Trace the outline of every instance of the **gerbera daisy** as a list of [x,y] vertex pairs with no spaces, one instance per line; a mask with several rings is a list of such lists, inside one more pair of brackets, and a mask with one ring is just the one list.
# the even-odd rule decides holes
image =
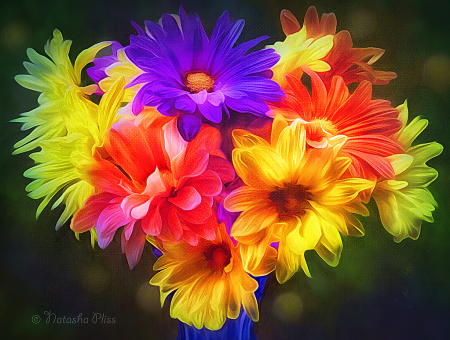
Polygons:
[[307,147],[306,130],[301,120],[297,119],[289,126],[282,116],[275,116],[270,143],[257,136],[242,130],[235,130],[234,137],[236,147],[233,151],[233,164],[237,173],[246,184],[231,193],[224,201],[225,208],[233,212],[243,211],[232,226],[231,235],[239,242],[245,269],[251,273],[259,266],[272,242],[279,242],[276,270],[277,280],[282,283],[289,279],[300,267],[310,276],[304,255],[305,250],[314,249],[330,265],[337,266],[342,248],[342,243],[339,232],[345,235],[363,235],[363,226],[351,213],[369,214],[358,197],[359,192],[373,187],[374,183],[368,180],[357,178],[340,179],[350,165],[350,159],[336,155],[345,141],[345,136],[334,147],[318,148]]
[[205,125],[194,140],[188,143],[182,139],[176,128],[176,119],[160,116],[147,128],[125,120],[112,127],[105,137],[104,147],[98,149],[97,163],[89,169],[86,179],[102,192],[91,197],[83,208],[74,215],[72,229],[77,232],[84,232],[96,226],[99,246],[104,249],[111,241],[117,229],[124,225],[122,236],[125,252],[131,268],[139,261],[147,235],[156,236],[159,240],[178,242],[183,239],[195,246],[201,238],[212,240],[216,237],[214,203],[214,198],[222,192],[223,184],[234,180],[234,171],[230,163],[224,159],[220,150],[221,139],[218,130]]
[[159,24],[145,20],[145,31],[138,27],[138,36],[132,36],[125,51],[132,63],[145,72],[132,81],[128,86],[143,84],[133,101],[132,110],[136,115],[146,106],[156,106],[159,112],[168,116],[178,116],[178,129],[185,140],[191,141],[199,131],[203,117],[212,122],[221,123],[223,111],[230,115],[229,109],[244,113],[249,113],[262,116],[269,110],[263,100],[279,100],[283,94],[278,84],[271,80],[272,73],[269,69],[278,61],[279,57],[272,48],[247,53],[252,47],[268,37],[260,37],[233,47],[244,26],[244,20],[238,20],[230,24],[229,14],[225,10],[216,25],[209,40],[197,15],[187,16],[184,9],[180,6],[179,16],[164,14]]
[[[233,245],[225,229],[224,224],[216,225],[217,231],[217,237],[212,240],[200,240],[197,246],[193,246],[186,242],[175,243],[163,242],[163,255],[155,262],[153,270],[162,270],[152,278],[150,283],[160,287],[161,301],[161,306],[169,294],[175,292],[171,300],[170,315],[184,323],[200,329],[204,327],[211,330],[217,330],[222,327],[226,319],[236,319],[240,314],[242,307],[247,315],[254,321],[258,321],[259,315],[257,300],[254,293],[258,288],[258,282],[249,276],[244,270],[238,248]],[[260,269],[265,266],[272,267],[274,258],[269,258],[265,263],[261,264]],[[149,238],[152,243],[156,245],[155,239]]]
[[286,90],[286,96],[282,101],[272,104],[272,109],[268,114],[273,117],[277,114],[281,114],[289,121],[300,118],[305,125],[306,133],[306,138],[308,145],[319,148],[327,146],[337,136],[343,135],[347,137],[346,141],[340,151],[340,156],[351,157],[352,163],[348,170],[351,177],[359,177],[368,178],[377,177],[394,178],[394,170],[386,157],[395,154],[402,153],[402,148],[392,137],[401,127],[397,109],[391,106],[390,102],[385,100],[371,100],[372,84],[368,81],[363,81],[354,92],[350,93],[342,77],[334,76],[329,89],[327,90],[322,79],[314,72],[304,65],[305,72],[311,77],[312,94],[309,94],[308,90],[298,78],[292,75],[286,75],[286,79],[289,86]]
[[[293,14],[287,10],[281,11],[281,22],[283,30],[288,37],[298,35],[304,31],[305,39],[314,41],[318,41],[326,36],[333,36],[333,46],[322,60],[330,68],[318,70],[310,66],[310,68],[319,73],[327,88],[330,87],[333,76],[338,75],[342,77],[346,84],[367,80],[376,85],[381,85],[388,84],[390,80],[396,78],[396,74],[392,72],[374,70],[372,66],[375,62],[381,58],[385,51],[378,48],[353,48],[353,43],[349,31],[341,31],[336,34],[336,18],[334,13],[323,14],[320,21],[315,6],[310,6],[305,15],[303,29]],[[292,50],[287,54],[285,58],[289,58],[291,54],[299,53],[292,46]],[[295,71],[293,67],[284,69],[285,73],[290,73]]]
[[408,115],[408,110],[406,102],[399,107],[400,115],[403,127],[395,136],[404,150],[404,154],[395,155],[388,157],[395,171],[395,179],[382,179],[376,185],[373,195],[378,207],[382,223],[386,230],[393,235],[395,241],[399,242],[408,237],[415,239],[419,237],[422,221],[433,222],[432,214],[437,204],[427,186],[437,178],[438,174],[436,170],[428,166],[426,162],[440,154],[443,149],[442,145],[435,142],[411,146],[415,139],[427,127],[428,121],[417,117],[407,125]]

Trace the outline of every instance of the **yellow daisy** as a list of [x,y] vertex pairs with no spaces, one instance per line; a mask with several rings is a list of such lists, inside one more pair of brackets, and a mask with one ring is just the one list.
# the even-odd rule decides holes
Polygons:
[[[100,87],[105,93],[119,78],[124,77],[126,84],[130,84],[137,76],[145,72],[139,68],[132,63],[126,55],[123,49],[119,49],[117,52],[117,61],[113,63],[105,69],[105,73],[109,76],[100,81],[99,84]],[[131,87],[125,89],[125,92],[123,100],[125,102],[131,102],[143,84],[138,84]]]
[[[221,328],[227,318],[235,319],[240,315],[241,306],[250,318],[256,322],[259,318],[259,314],[257,302],[254,292],[258,289],[258,283],[244,271],[238,249],[234,246],[227,233],[223,223],[218,228],[217,238],[213,242],[202,239],[197,246],[193,246],[184,241],[179,243],[163,242],[161,248],[163,254],[154,265],[153,270],[161,270],[151,279],[150,283],[160,287],[161,301],[161,306],[169,294],[175,291],[171,301],[170,312],[171,317],[176,318],[186,324],[200,329],[204,327],[211,330],[217,330]],[[264,266],[272,268],[274,257],[262,264],[257,271],[266,272]],[[149,241],[156,246],[155,240],[151,237],[147,237]]]
[[85,87],[80,87],[81,81],[81,71],[87,64],[93,60],[97,52],[111,43],[109,42],[99,43],[81,52],[76,59],[73,66],[68,56],[71,44],[70,40],[64,40],[60,31],[55,29],[52,39],[45,46],[45,52],[51,58],[49,59],[39,54],[30,48],[26,51],[31,62],[23,62],[30,75],[17,75],[15,79],[21,86],[41,93],[38,99],[39,107],[23,114],[19,118],[12,121],[23,123],[22,130],[34,129],[29,135],[14,145],[16,149],[13,154],[25,152],[35,149],[43,141],[67,135],[70,129],[67,123],[74,121],[70,110],[62,110],[61,106],[66,106],[72,100],[80,100],[87,106],[93,108],[94,104],[90,101],[88,96],[97,90],[97,85],[89,85]]
[[419,237],[422,221],[433,223],[432,212],[437,208],[437,203],[428,189],[427,186],[437,178],[438,174],[436,170],[428,166],[426,162],[440,154],[443,150],[442,144],[435,142],[411,146],[416,137],[427,127],[428,121],[417,116],[407,126],[408,114],[407,102],[398,107],[400,113],[398,118],[402,121],[403,127],[394,137],[404,149],[405,153],[388,157],[395,172],[395,180],[380,180],[376,185],[373,195],[378,207],[382,224],[389,233],[393,235],[395,241],[399,242],[408,237],[415,240]]
[[273,48],[280,55],[280,59],[276,65],[272,67],[273,75],[272,79],[283,87],[287,84],[284,75],[287,73],[294,73],[299,76],[303,73],[301,66],[306,65],[312,70],[316,72],[324,72],[330,70],[330,65],[321,59],[325,57],[329,53],[333,46],[334,35],[328,35],[317,38],[313,37],[308,38],[306,25],[297,32],[289,35],[283,42],[277,42],[273,45],[266,46],[266,48]]
[[[16,144],[14,154],[25,152],[40,147],[41,151],[32,153],[30,157],[35,161],[36,165],[26,171],[23,175],[34,180],[25,188],[33,199],[43,199],[36,212],[37,217],[58,192],[62,195],[52,204],[52,210],[64,202],[65,208],[57,222],[56,228],[60,227],[79,209],[83,206],[86,199],[95,192],[95,188],[84,180],[84,175],[93,161],[93,156],[97,147],[102,146],[103,136],[120,117],[116,114],[120,107],[123,97],[124,79],[119,79],[102,98],[99,105],[92,102],[87,96],[97,89],[97,85],[80,87],[82,68],[93,59],[98,51],[110,43],[101,43],[81,52],[72,67],[68,54],[71,42],[63,39],[60,31],[55,30],[53,39],[45,45],[45,50],[51,59],[50,60],[29,49],[28,56],[33,63],[24,63],[31,75],[20,75],[16,77],[17,82],[27,88],[42,92],[38,100],[40,106],[13,121],[23,123],[22,130],[35,128],[30,134]],[[95,230],[91,241],[95,241]]]
[[367,210],[361,203],[358,194],[374,185],[372,181],[356,178],[339,179],[350,164],[350,158],[338,157],[337,153],[347,138],[341,135],[341,142],[323,149],[306,148],[305,128],[298,118],[289,126],[284,118],[277,116],[273,123],[270,145],[266,140],[242,130],[233,131],[234,142],[236,147],[233,151],[233,163],[236,171],[246,185],[235,190],[225,199],[224,204],[229,211],[242,212],[232,227],[231,235],[239,242],[245,270],[251,273],[259,266],[272,242],[279,242],[276,270],[277,280],[282,283],[289,279],[301,266],[305,273],[310,276],[304,255],[305,250],[314,249],[329,265],[336,266],[339,260],[342,248],[342,241],[339,233],[346,235],[363,235],[363,226],[351,213],[368,214]]

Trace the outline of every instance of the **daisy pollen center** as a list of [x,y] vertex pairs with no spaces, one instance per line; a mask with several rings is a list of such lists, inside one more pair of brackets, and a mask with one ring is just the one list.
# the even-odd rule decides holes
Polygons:
[[280,188],[270,193],[269,198],[272,202],[277,210],[278,214],[281,219],[288,218],[292,216],[299,216],[304,213],[304,209],[308,207],[309,205],[307,201],[311,198],[307,188],[301,185],[294,185],[290,184],[283,188]]
[[207,74],[201,71],[195,71],[193,72],[186,72],[184,76],[184,83],[188,90],[192,93],[197,93],[207,89],[207,92],[212,92],[214,89],[214,78]]
[[210,248],[206,255],[208,266],[215,271],[221,271],[230,263],[231,255],[231,254],[229,250],[222,246],[215,246],[211,248]]

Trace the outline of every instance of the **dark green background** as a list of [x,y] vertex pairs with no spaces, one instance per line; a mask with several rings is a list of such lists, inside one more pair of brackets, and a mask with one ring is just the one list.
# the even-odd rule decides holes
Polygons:
[[[260,307],[261,317],[255,328],[259,340],[290,339],[450,339],[450,312],[448,246],[450,240],[448,190],[450,177],[448,152],[450,131],[450,33],[449,6],[443,1],[313,1],[230,0],[203,3],[199,1],[180,2],[188,12],[198,12],[209,34],[222,11],[229,9],[232,20],[243,18],[247,21],[240,42],[265,34],[271,37],[268,44],[284,38],[279,21],[280,10],[287,7],[302,21],[307,8],[314,4],[320,12],[334,12],[338,19],[338,30],[348,29],[353,34],[355,47],[373,46],[386,49],[385,55],[376,64],[375,69],[394,71],[399,75],[388,86],[375,86],[374,97],[390,100],[395,107],[408,98],[411,118],[420,114],[431,122],[419,138],[419,142],[437,141],[444,145],[444,154],[428,163],[439,171],[439,178],[429,187],[439,203],[433,224],[424,223],[421,235],[417,241],[405,240],[398,245],[382,227],[373,201],[368,205],[372,216],[364,221],[366,235],[361,238],[345,238],[341,262],[336,268],[328,267],[313,251],[307,254],[313,279],[299,272],[284,285],[279,285],[271,274]],[[31,47],[43,55],[43,46],[55,28],[60,28],[65,39],[73,40],[71,60],[82,50],[100,41],[115,40],[127,45],[129,35],[134,33],[130,20],[143,24],[144,19],[157,21],[163,12],[178,13],[178,1],[29,1],[4,2],[0,7],[0,67],[1,223],[0,336],[11,339],[176,339],[177,322],[170,318],[167,304],[162,311],[158,306],[156,290],[147,284],[153,274],[152,265],[155,260],[147,247],[137,267],[130,271],[116,238],[106,250],[91,249],[88,235],[82,235],[80,243],[66,225],[56,232],[54,226],[61,210],[52,213],[47,208],[36,222],[34,215],[39,202],[26,197],[25,187],[30,181],[21,175],[33,162],[25,155],[11,156],[14,143],[25,136],[18,125],[8,121],[37,106],[37,93],[21,88],[13,79],[14,75],[26,73],[21,63],[26,60],[26,48]],[[293,292],[302,304],[292,309],[287,320],[282,320],[274,303],[277,297],[289,297]],[[77,317],[80,313],[89,318],[89,324],[46,324],[45,311],[50,311],[58,317]],[[101,313],[116,320],[115,324],[92,324],[92,313]],[[34,314],[42,318],[39,324],[32,324]]]

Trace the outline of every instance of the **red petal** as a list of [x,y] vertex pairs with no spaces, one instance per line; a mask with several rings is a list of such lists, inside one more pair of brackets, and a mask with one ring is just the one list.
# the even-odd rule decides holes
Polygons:
[[215,216],[211,216],[205,223],[199,224],[187,223],[187,225],[191,231],[203,238],[207,240],[215,240],[216,238],[216,231],[218,227],[217,220]]
[[198,193],[202,196],[215,196],[221,193],[222,189],[222,182],[216,172],[210,170],[206,170],[203,174],[197,177],[188,179],[185,184],[185,186],[190,186],[195,188]]
[[229,183],[235,179],[235,172],[233,167],[232,164],[225,159],[221,157],[213,155],[210,155],[208,164],[207,169],[210,170],[214,171],[220,178],[223,184]]
[[212,214],[212,210],[208,202],[202,199],[201,203],[194,209],[189,211],[183,210],[178,209],[178,212],[181,218],[186,221],[192,223],[196,223],[196,224],[205,222],[211,215]]
[[139,261],[141,257],[145,243],[146,235],[138,225],[134,229],[132,234],[129,240],[125,241],[125,251],[129,266],[131,270]]
[[194,187],[190,186],[186,186],[177,191],[177,195],[175,197],[171,197],[167,200],[172,203],[178,207],[183,210],[191,210],[195,208],[200,204],[202,199],[198,191]]
[[161,214],[163,222],[163,226],[160,233],[158,237],[164,241],[176,242],[175,243],[180,241],[182,237],[182,229],[180,221],[177,215],[174,207],[170,206],[167,206],[161,209]]
[[149,211],[145,217],[143,218],[141,223],[143,229],[146,234],[153,236],[157,236],[161,233],[162,225],[162,220],[159,209],[159,206],[155,205],[155,206],[151,207]]

